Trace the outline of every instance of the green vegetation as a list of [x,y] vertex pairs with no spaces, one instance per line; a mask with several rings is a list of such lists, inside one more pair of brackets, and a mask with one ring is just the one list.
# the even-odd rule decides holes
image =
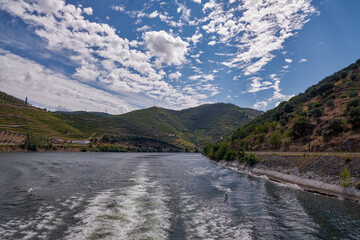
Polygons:
[[272,148],[276,149],[276,148],[280,147],[281,143],[281,132],[279,130],[275,130],[277,131],[274,131],[271,135],[269,139],[269,142],[272,147]]
[[339,177],[340,181],[340,186],[346,188],[351,185],[350,176],[350,171],[348,167],[346,166],[345,166],[340,173]]
[[0,92],[0,110],[4,113],[0,117],[0,131],[24,134],[32,132],[35,140],[44,140],[36,145],[27,143],[27,148],[35,149],[39,148],[52,149],[56,148],[49,143],[59,144],[52,139],[60,139],[69,143],[73,140],[95,140],[94,144],[113,145],[118,147],[80,147],[80,151],[122,151],[126,150],[131,151],[176,151],[197,152],[205,143],[219,140],[244,124],[263,113],[252,109],[240,108],[232,104],[208,104],[188,109],[177,111],[154,107],[135,111],[120,115],[109,115],[104,113],[88,112],[59,112],[55,113],[33,107],[21,100]]
[[[325,78],[318,83],[308,88],[305,92],[298,95],[285,102],[280,103],[277,107],[266,112],[238,129],[219,142],[229,142],[229,149],[236,150],[243,148],[248,151],[254,150],[263,151],[277,150],[298,151],[358,151],[358,145],[356,142],[360,141],[359,133],[360,129],[360,97],[358,97],[358,91],[360,88],[359,74],[360,76],[360,59],[353,64]],[[354,139],[349,143],[349,138]]]

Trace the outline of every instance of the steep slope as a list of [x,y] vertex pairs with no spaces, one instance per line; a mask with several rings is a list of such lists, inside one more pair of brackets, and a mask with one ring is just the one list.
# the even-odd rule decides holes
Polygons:
[[216,152],[222,150],[222,154],[217,153],[217,158],[223,158],[227,151],[241,149],[263,151],[273,150],[280,151],[360,151],[360,100],[359,96],[360,84],[360,59],[357,62],[324,79],[317,84],[309,88],[304,92],[286,102],[282,102],[278,107],[268,111],[259,117],[241,127],[223,141],[216,144],[214,148],[209,145],[205,153],[211,156]]
[[10,132],[22,134],[26,134],[27,132],[31,131],[35,133],[40,136],[55,137],[74,138],[85,137],[85,134],[73,127],[67,124],[62,120],[56,117],[54,114],[43,109],[36,108],[28,104],[21,100],[0,91],[0,130],[6,132]]

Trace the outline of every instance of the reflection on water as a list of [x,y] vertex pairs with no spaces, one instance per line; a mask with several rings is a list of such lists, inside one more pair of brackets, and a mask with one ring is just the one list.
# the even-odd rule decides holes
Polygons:
[[103,153],[2,153],[0,157],[0,239],[360,239],[360,204],[307,193],[295,187],[290,187],[223,168],[198,154]]

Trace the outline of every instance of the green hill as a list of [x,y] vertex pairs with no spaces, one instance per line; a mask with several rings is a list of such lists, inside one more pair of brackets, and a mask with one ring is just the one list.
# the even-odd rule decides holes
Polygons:
[[263,151],[360,151],[360,100],[359,96],[360,84],[360,59],[353,64],[330,76],[322,80],[317,84],[310,87],[304,92],[272,109],[241,127],[223,140],[213,146],[209,145],[204,153],[213,158],[224,158],[227,151],[233,150],[237,151],[241,149]]
[[110,115],[102,113],[90,112],[51,112],[31,106],[23,101],[1,92],[0,97],[0,131],[25,135],[30,131],[36,136],[46,138],[48,142],[52,139],[61,139],[68,142],[75,140],[91,140],[95,144],[109,144],[142,151],[150,150],[179,151],[194,151],[207,142],[214,142],[229,134],[239,127],[263,113],[255,110],[240,108],[234,105],[221,103],[217,104],[208,104],[180,111],[171,110],[155,107],[135,111],[120,115]]

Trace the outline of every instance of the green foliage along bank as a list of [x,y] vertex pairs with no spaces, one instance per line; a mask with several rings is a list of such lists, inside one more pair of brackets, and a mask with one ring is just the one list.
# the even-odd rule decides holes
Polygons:
[[320,152],[324,151],[337,152],[349,151],[356,152],[360,152],[360,99],[359,95],[360,89],[360,58],[359,60],[345,68],[325,78],[318,83],[308,88],[305,92],[279,104],[276,108],[270,110],[241,127],[236,130],[222,140],[212,145],[214,150],[212,158],[217,160],[224,157],[225,152],[224,147],[235,151],[242,149],[249,151],[315,151]]

